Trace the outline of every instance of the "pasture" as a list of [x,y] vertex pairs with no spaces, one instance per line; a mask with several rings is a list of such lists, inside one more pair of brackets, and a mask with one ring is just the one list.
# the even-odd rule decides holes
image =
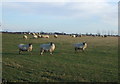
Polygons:
[[[69,36],[65,35],[61,35],[56,38],[55,39],[53,35],[50,35],[50,38],[46,38],[30,39],[33,35],[28,35],[27,34],[28,38],[27,40],[23,39],[23,35],[21,34],[2,34],[2,77],[3,79],[8,81],[9,82],[118,82],[118,37],[108,37],[104,38],[100,37],[87,37],[89,36],[73,38]],[[43,43],[50,43],[48,42],[53,42],[56,44],[56,48],[52,56],[48,53],[45,53],[41,56],[39,52],[39,45]],[[33,43],[33,50],[31,55],[29,52],[23,52],[23,53],[19,55],[17,45],[21,43]],[[82,41],[87,41],[88,46],[84,52],[75,53],[73,45],[75,43],[84,42]]]

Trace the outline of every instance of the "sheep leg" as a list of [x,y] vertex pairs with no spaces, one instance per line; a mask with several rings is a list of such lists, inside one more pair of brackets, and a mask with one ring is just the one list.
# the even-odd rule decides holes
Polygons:
[[42,55],[44,51],[42,48],[40,51],[40,55]]
[[49,51],[51,55],[53,54],[52,50],[50,49]]
[[50,52],[51,55],[54,53]]
[[82,52],[84,52],[84,48],[83,47]]
[[19,54],[21,54],[21,50],[19,50]]
[[77,48],[75,48],[75,51],[77,51]]
[[30,51],[29,47],[27,51],[28,53],[29,51],[31,56],[32,55],[32,51]]
[[83,52],[84,52],[83,48],[82,51]]
[[31,56],[32,54],[32,52],[30,51]]
[[78,48],[75,48],[75,52],[78,52]]

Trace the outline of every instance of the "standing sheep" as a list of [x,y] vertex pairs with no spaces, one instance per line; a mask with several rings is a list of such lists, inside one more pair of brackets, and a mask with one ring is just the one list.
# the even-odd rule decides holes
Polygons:
[[82,37],[82,35],[79,35],[79,37]]
[[33,35],[33,38],[37,39],[39,37],[37,35]]
[[77,35],[72,35],[73,38],[77,37],[75,36]]
[[56,38],[58,38],[58,35],[56,34],[53,36]]
[[50,52],[50,54],[53,54],[53,52],[55,49],[55,44],[51,42],[47,44],[44,44],[40,45],[40,52],[41,56],[44,52]]
[[31,43],[27,44],[19,44],[18,46],[19,50],[19,54],[21,54],[22,51],[29,51],[27,52],[32,51],[32,47],[33,48]]
[[87,43],[85,42],[80,43],[74,44],[75,51],[81,50],[84,51],[85,49],[86,47],[87,49]]
[[49,35],[43,35],[40,37],[45,38],[49,38]]
[[25,35],[22,37],[25,39],[29,38]]
[[30,33],[33,35],[35,35],[35,33]]
[[38,34],[38,38],[41,38],[43,36],[39,35]]

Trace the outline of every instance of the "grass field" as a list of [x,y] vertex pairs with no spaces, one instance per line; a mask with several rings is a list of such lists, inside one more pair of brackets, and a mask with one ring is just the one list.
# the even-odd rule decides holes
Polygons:
[[[18,34],[3,34],[2,37],[3,35],[2,42],[3,40],[2,47],[2,75],[3,79],[8,81],[11,82],[38,82],[118,82],[118,38],[116,37],[108,37],[104,38],[100,37],[83,37],[73,38],[69,36],[65,35],[67,36],[62,35],[57,38],[55,38],[51,35],[49,39],[45,38],[33,39],[29,39],[25,40],[21,37],[24,35]],[[48,53],[44,53],[43,56],[39,55],[39,45],[43,43],[47,43],[50,42],[54,42],[56,45],[56,51],[55,49],[53,56]],[[31,43],[29,42],[33,43],[33,50],[32,55],[27,52],[23,52],[20,56],[18,53],[18,49],[17,45],[21,43]],[[87,41],[88,45],[88,46],[85,52],[81,52],[77,53],[74,52],[73,44],[76,43],[81,42],[83,41]],[[32,37],[32,34],[27,37]]]

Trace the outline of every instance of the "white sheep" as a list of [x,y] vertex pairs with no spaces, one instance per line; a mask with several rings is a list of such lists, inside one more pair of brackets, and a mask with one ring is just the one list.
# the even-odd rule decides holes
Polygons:
[[41,38],[43,36],[39,35],[38,34],[38,38]]
[[82,37],[82,35],[79,35],[79,37]]
[[76,36],[77,35],[73,35],[71,36],[75,38]]
[[56,34],[53,36],[56,38],[58,38],[58,35]]
[[35,33],[30,33],[33,35],[35,35]]
[[43,35],[40,37],[45,38],[49,38],[49,35]]
[[85,42],[81,42],[83,43],[78,43],[74,44],[75,51],[81,50],[84,51],[85,49],[86,47],[87,49],[87,43]]
[[33,38],[37,39],[39,37],[37,35],[33,35]]
[[29,38],[25,35],[22,37],[25,39]]
[[40,52],[41,56],[44,52],[50,52],[50,54],[53,54],[53,52],[55,49],[55,44],[51,42],[47,44],[41,44],[40,47]]
[[33,48],[31,43],[27,44],[19,44],[18,46],[19,50],[19,54],[23,51],[29,51],[27,52],[32,51]]

